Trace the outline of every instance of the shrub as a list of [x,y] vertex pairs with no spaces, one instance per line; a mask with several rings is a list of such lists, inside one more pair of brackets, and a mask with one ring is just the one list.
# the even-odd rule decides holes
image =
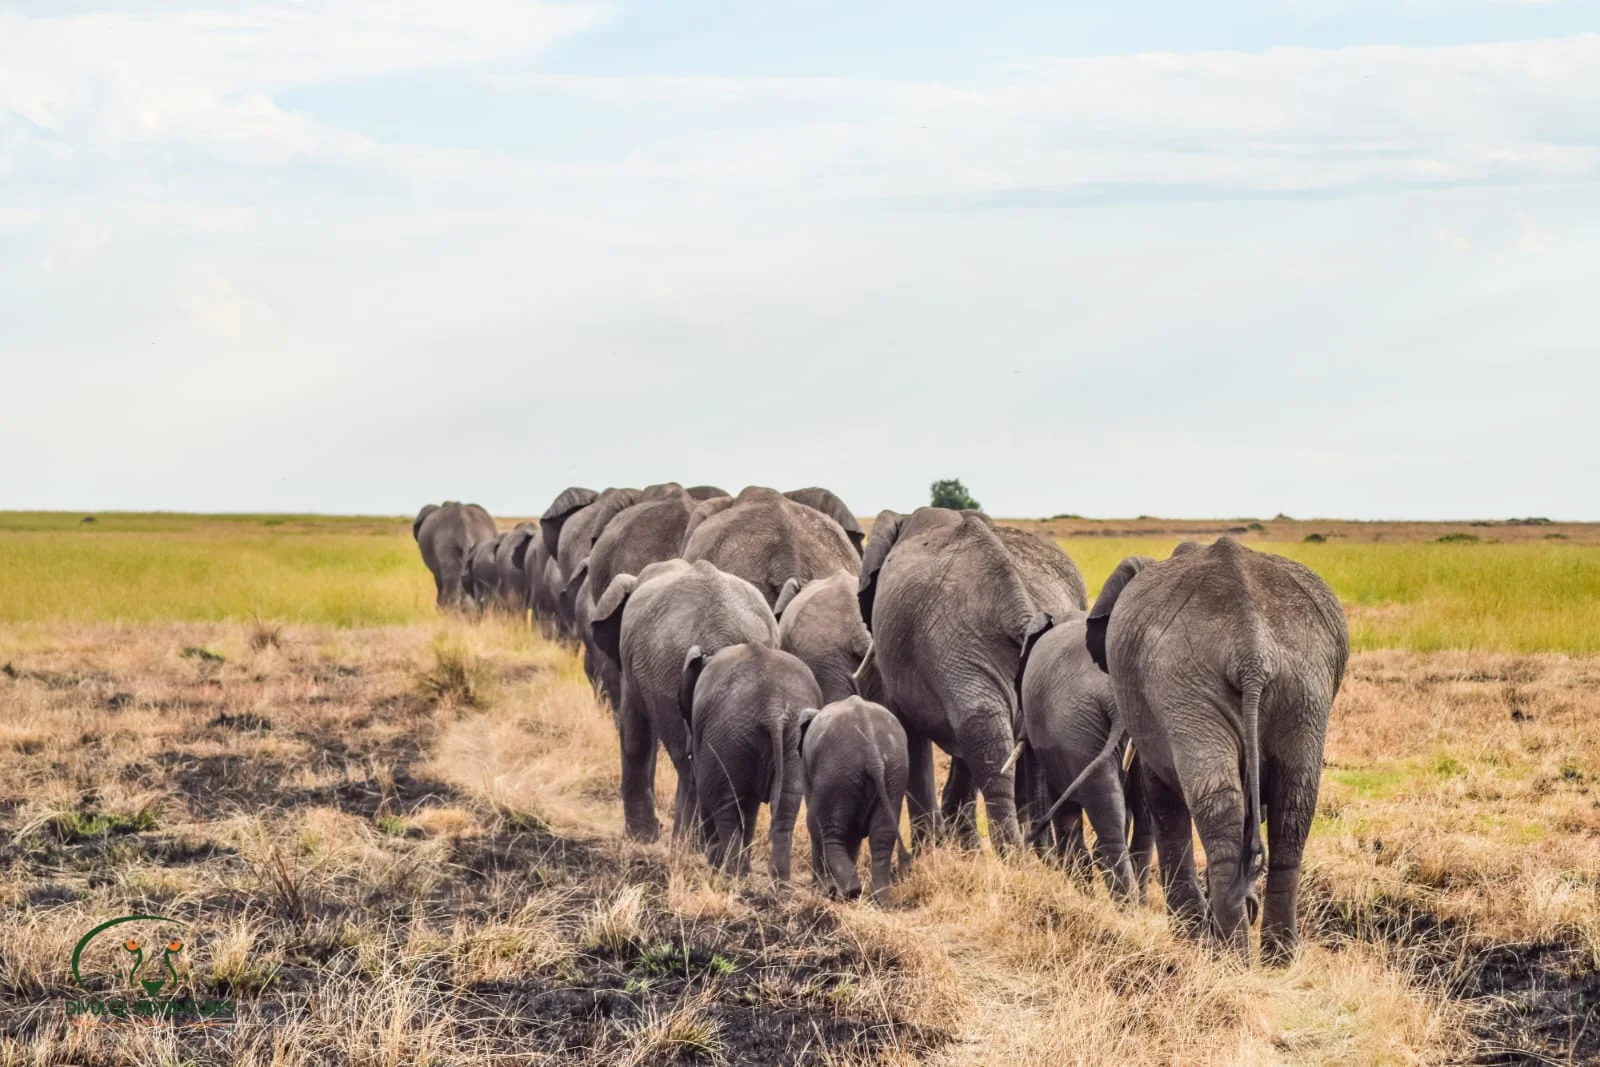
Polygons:
[[1303,541],[1307,543],[1325,543],[1327,540],[1327,536],[1321,533],[1314,532],[1304,536]]
[[981,510],[981,504],[973,499],[966,488],[959,479],[945,479],[931,483],[931,506],[959,510]]
[[1482,540],[1478,535],[1462,532],[1454,532],[1442,536],[1436,539],[1438,543],[1477,543]]

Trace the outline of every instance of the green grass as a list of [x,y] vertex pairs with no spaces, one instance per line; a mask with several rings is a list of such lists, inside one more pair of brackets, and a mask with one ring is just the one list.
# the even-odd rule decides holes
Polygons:
[[[1554,543],[1511,544],[1465,543],[1338,544],[1340,543],[1259,543],[1250,546],[1301,561],[1322,576],[1347,607],[1353,648],[1402,648],[1417,651],[1468,649],[1522,652],[1600,653],[1600,547]],[[1063,538],[1060,545],[1079,563],[1094,597],[1106,575],[1127,555],[1143,554],[1165,559],[1179,539]]]
[[203,621],[264,619],[350,626],[407,623],[435,616],[433,584],[410,534],[409,520],[288,516],[205,516],[104,514],[95,525],[83,526],[78,515],[0,512],[0,621],[70,620],[77,621]]
[[[435,618],[432,580],[421,561],[406,518],[287,515],[210,515],[99,513],[95,524],[81,524],[82,513],[0,512],[0,621],[181,621],[260,620],[353,626],[403,624]],[[1304,562],[1326,579],[1347,607],[1355,648],[1472,649],[1524,652],[1600,653],[1600,547],[1549,542],[1511,543],[1329,543],[1264,543],[1256,546]],[[1121,558],[1138,552],[1165,559],[1178,539],[1080,537],[1060,541],[1086,574],[1092,596]]]

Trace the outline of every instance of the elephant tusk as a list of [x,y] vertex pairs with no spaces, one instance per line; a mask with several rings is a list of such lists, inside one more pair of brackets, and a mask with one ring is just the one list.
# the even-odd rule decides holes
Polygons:
[[1123,773],[1127,773],[1136,755],[1134,743],[1130,740],[1127,746],[1122,762],[1122,769]]
[[859,683],[863,678],[868,668],[875,663],[875,641],[869,638],[869,647],[852,676],[855,681]]
[[1000,771],[1001,775],[1009,773],[1014,769],[1024,750],[1025,742],[1019,741],[1015,746]]

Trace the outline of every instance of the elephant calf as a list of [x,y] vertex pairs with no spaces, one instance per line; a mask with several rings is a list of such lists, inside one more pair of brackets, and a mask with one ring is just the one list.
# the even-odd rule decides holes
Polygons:
[[873,700],[879,695],[869,687],[861,687],[854,677],[871,646],[871,637],[861,617],[857,599],[857,575],[842,567],[831,575],[807,581],[791,577],[782,588],[774,610],[779,622],[779,647],[798,656],[810,667],[827,703],[859,694]]
[[787,882],[791,871],[792,838],[803,789],[797,720],[803,710],[815,708],[821,701],[820,691],[807,665],[789,653],[761,645],[738,644],[708,655],[698,645],[690,648],[684,663],[678,703],[690,736],[689,757],[709,861],[729,874],[748,875],[750,849],[760,806],[765,799],[771,810],[771,874],[775,881]]
[[[1094,763],[1094,769],[1071,800],[1061,805],[1054,816],[1055,848],[1075,869],[1088,872],[1088,854],[1081,824],[1085,811],[1096,834],[1095,859],[1114,897],[1129,901],[1140,895],[1147,880],[1154,840],[1149,811],[1143,806],[1137,765],[1123,771],[1115,761],[1094,761],[1113,734],[1119,739],[1126,734],[1117,714],[1110,681],[1091,659],[1085,643],[1087,613],[1076,612],[1059,622],[1043,612],[1030,628],[1022,656],[1019,691],[1024,735],[1051,796],[1060,794]],[[1133,848],[1128,843],[1128,825],[1133,829]]]
[[899,721],[884,706],[853,696],[801,714],[799,722],[799,749],[805,777],[805,794],[814,879],[830,894],[854,900],[862,892],[857,866],[862,839],[870,842],[873,901],[881,905],[887,903],[894,855],[898,848],[904,864],[908,856],[899,835],[900,813],[909,776],[907,737]]

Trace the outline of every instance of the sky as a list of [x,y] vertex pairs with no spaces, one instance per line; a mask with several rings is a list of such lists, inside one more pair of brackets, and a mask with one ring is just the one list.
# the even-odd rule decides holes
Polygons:
[[916,0],[626,0],[548,4],[510,0],[0,0],[0,508],[411,513],[428,500],[472,499],[501,515],[537,514],[566,485],[828,485],[861,514],[925,503],[931,481],[955,476],[994,515],[1600,519],[1600,11],[1600,0],[1127,0],[1121,3]]

